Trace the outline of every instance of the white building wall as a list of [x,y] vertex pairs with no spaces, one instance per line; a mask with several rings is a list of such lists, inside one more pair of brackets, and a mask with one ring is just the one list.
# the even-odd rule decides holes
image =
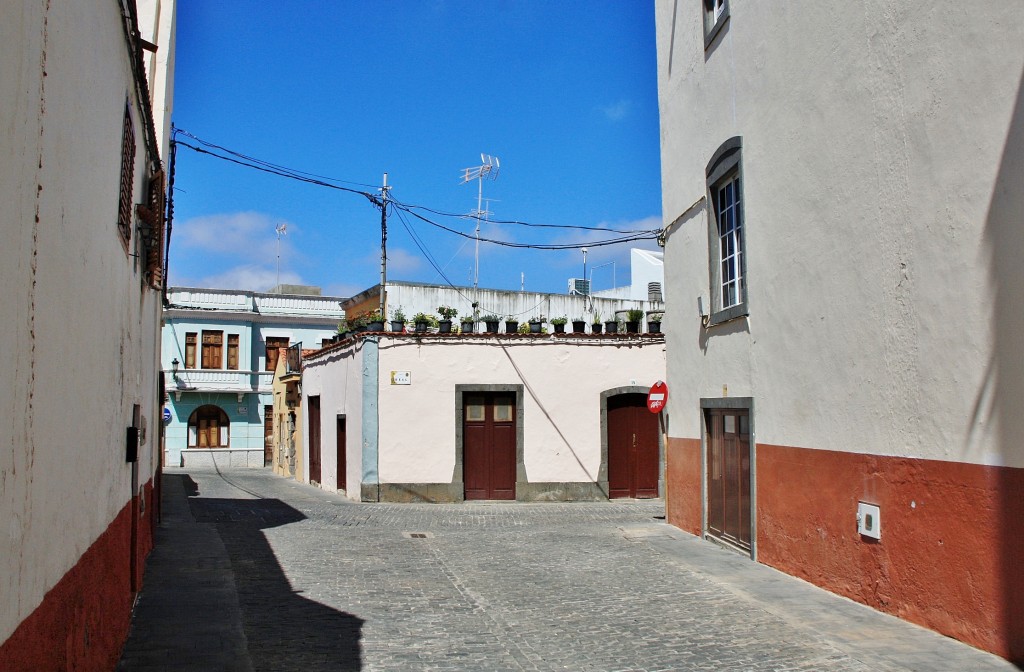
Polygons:
[[[597,482],[601,458],[600,393],[616,387],[639,385],[647,388],[664,377],[664,344],[658,343],[635,347],[616,347],[605,344],[506,342],[419,343],[408,339],[382,339],[379,377],[380,457],[379,466],[381,483],[451,483],[455,465],[456,443],[456,384],[524,384],[524,461],[529,482]],[[412,385],[391,385],[391,371],[410,371]]]
[[707,211],[702,205],[671,227],[666,253],[673,310],[666,315],[670,376],[688,382],[670,402],[675,429],[683,436],[699,436],[699,397],[751,396],[758,399],[758,442],[1024,467],[1024,448],[1007,452],[993,443],[998,430],[983,411],[991,376],[993,279],[985,226],[1020,87],[1022,14],[1014,4],[979,8],[951,1],[928,9],[879,3],[779,5],[733,1],[733,17],[708,53],[703,50],[699,9],[676,12],[671,2],[658,4],[659,75],[662,103],[665,220],[671,223],[706,194],[704,167],[717,147],[730,136],[742,136],[750,319],[702,332],[695,305],[698,295],[708,302]]
[[[156,471],[159,438],[158,341],[160,293],[146,288],[136,253],[137,230],[126,252],[116,229],[122,123],[126,99],[131,103],[137,142],[133,202],[141,202],[146,179],[143,122],[135,94],[117,2],[32,2],[4,3],[0,8],[0,215],[4,233],[0,253],[0,337],[3,341],[0,424],[4,446],[0,450],[0,505],[5,530],[0,536],[0,643],[4,642],[105,531]],[[146,433],[140,447],[137,477],[125,460],[126,428],[132,424],[134,404],[139,404]],[[122,555],[115,559],[127,564],[127,539]],[[105,577],[95,578],[98,590]]]
[[364,382],[362,373],[365,354],[362,347],[352,348],[335,349],[305,363],[302,376],[303,450],[303,482],[309,482],[309,439],[310,423],[308,409],[308,396],[321,396],[321,443],[322,473],[321,484],[325,489],[337,490],[337,426],[336,419],[339,414],[346,416],[346,439],[348,447],[346,465],[347,497],[359,501],[363,470],[361,446],[364,440],[363,420]]

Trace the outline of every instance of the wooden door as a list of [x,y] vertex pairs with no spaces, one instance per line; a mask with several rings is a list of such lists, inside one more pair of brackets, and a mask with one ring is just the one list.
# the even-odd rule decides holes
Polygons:
[[274,432],[274,409],[273,405],[264,405],[264,462],[265,466],[271,466],[273,462]]
[[750,434],[749,411],[742,409],[710,409],[705,411],[705,419],[707,430],[707,484],[708,534],[747,551],[751,550],[750,449]]
[[515,395],[511,393],[466,393],[464,398],[463,459],[465,495],[466,500],[514,500],[516,477],[516,414]]
[[347,485],[346,434],[346,418],[338,415],[337,420],[336,451],[337,453],[337,489],[347,491]]
[[310,483],[321,483],[321,427],[320,396],[309,396],[308,401],[309,435],[309,471],[308,475]]
[[655,498],[659,496],[658,485],[660,466],[658,435],[658,417],[647,409],[646,396],[642,394],[621,394],[609,398],[607,408],[608,483],[610,498]]

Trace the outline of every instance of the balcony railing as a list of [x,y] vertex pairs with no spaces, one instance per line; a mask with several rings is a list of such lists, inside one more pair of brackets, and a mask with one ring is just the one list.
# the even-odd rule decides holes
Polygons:
[[221,392],[270,392],[272,388],[273,372],[267,371],[247,371],[196,369],[179,370],[176,375],[170,370],[165,371],[166,388],[170,391],[198,391]]

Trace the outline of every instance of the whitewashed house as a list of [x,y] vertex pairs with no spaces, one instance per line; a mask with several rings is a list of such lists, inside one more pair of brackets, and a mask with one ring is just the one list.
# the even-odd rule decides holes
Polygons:
[[663,446],[657,417],[645,405],[650,386],[664,377],[664,338],[659,334],[582,335],[430,334],[375,333],[361,334],[304,357],[301,383],[304,450],[300,479],[363,501],[461,501],[465,499],[562,500],[660,496],[663,490]]
[[1024,270],[1024,11],[1019,3],[758,2],[753,0],[657,1],[657,30],[666,280],[669,405],[666,476],[670,522],[817,585],[1016,661],[1024,660],[1024,468]]
[[139,589],[158,511],[162,388],[159,373],[161,291],[164,277],[164,174],[173,81],[175,1],[151,0],[25,0],[0,3],[0,264],[0,334],[3,342],[0,371],[0,520],[0,670],[113,670],[127,635],[134,595]]

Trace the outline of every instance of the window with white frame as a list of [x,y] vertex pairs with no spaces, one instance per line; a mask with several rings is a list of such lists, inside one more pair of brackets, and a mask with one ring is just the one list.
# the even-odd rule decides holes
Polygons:
[[702,5],[705,49],[707,49],[713,41],[724,25],[730,14],[729,9],[729,0],[702,0]]
[[742,190],[741,138],[735,136],[722,144],[714,154],[706,169],[709,206],[709,260],[712,313],[710,317],[710,325],[748,314],[745,230]]

